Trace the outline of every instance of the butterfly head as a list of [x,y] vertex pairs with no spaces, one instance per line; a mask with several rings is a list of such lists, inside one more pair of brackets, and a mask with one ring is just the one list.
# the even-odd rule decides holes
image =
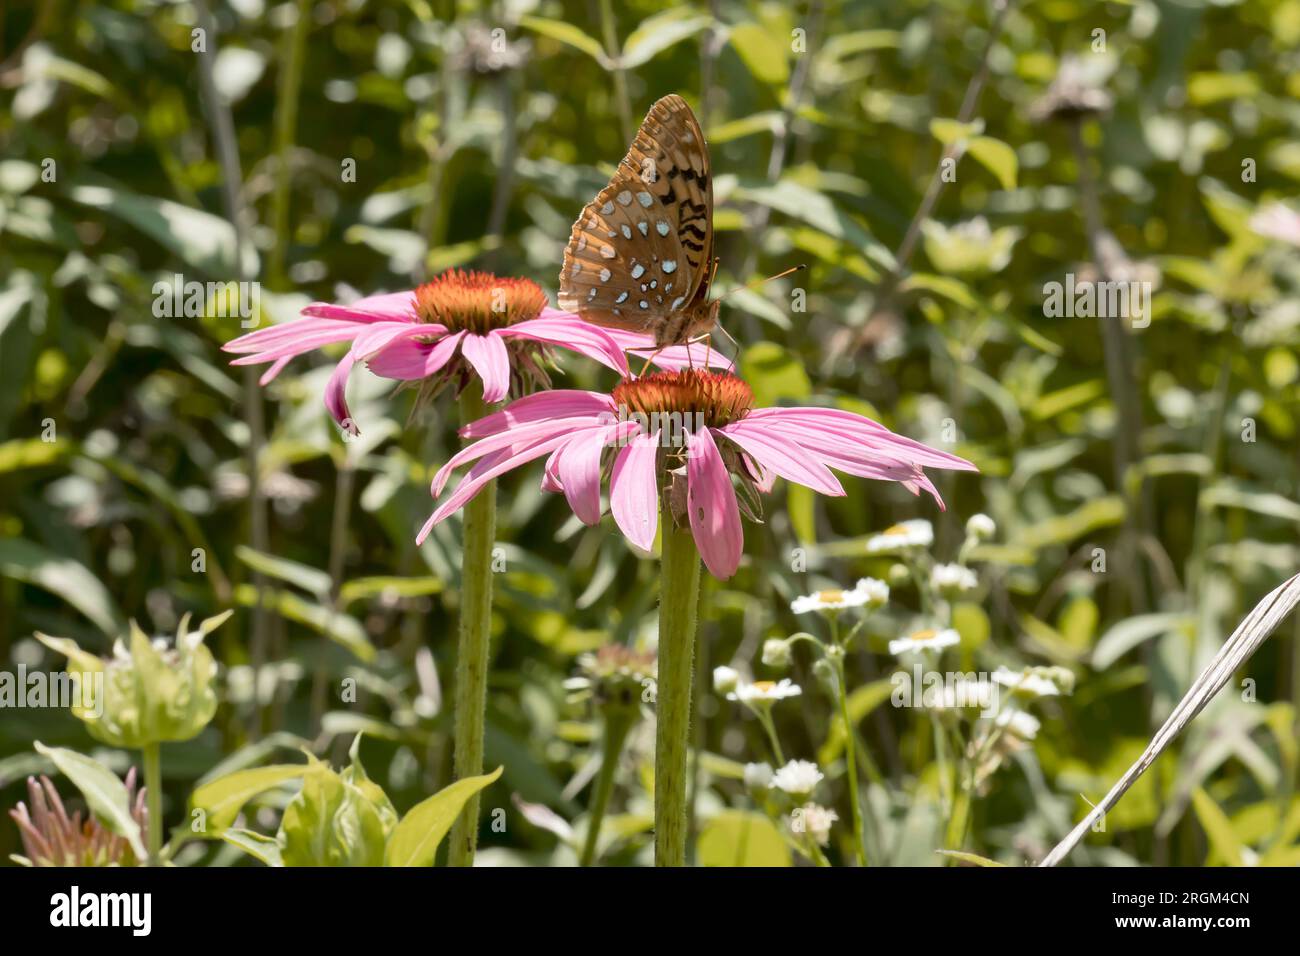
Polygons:
[[685,343],[709,331],[716,325],[720,311],[721,301],[716,299],[711,301],[698,300],[688,305],[680,311],[672,314],[669,319],[656,329],[656,346],[667,346]]

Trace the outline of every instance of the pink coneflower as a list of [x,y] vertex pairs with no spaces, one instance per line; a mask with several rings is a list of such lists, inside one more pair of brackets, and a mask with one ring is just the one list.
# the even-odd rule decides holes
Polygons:
[[454,456],[435,476],[431,493],[438,498],[455,468],[476,462],[452,494],[440,504],[418,535],[419,542],[439,523],[470,500],[488,481],[528,461],[547,455],[543,488],[564,493],[576,515],[588,525],[600,521],[602,475],[608,474],[610,510],[619,529],[636,547],[649,552],[656,537],[662,489],[678,526],[690,528],[702,560],[715,578],[730,578],[738,567],[742,551],[741,499],[751,515],[778,475],[828,495],[846,494],[829,466],[852,475],[899,482],[915,494],[927,490],[943,508],[942,500],[922,468],[976,470],[970,462],[895,434],[867,418],[832,408],[754,408],[751,388],[735,374],[688,370],[657,373],[620,383],[610,394],[561,389],[529,396],[462,428],[462,437],[482,439]]
[[[241,354],[232,365],[271,364],[260,380],[263,386],[273,380],[293,357],[329,344],[351,341],[352,347],[336,367],[326,389],[325,404],[339,424],[353,428],[344,390],[353,365],[362,361],[373,374],[398,381],[421,382],[427,398],[451,383],[458,394],[474,375],[481,379],[484,401],[495,404],[511,394],[521,395],[550,385],[546,370],[553,348],[560,347],[585,355],[626,376],[629,371],[624,350],[653,348],[652,337],[625,333],[614,336],[570,313],[548,308],[544,291],[531,280],[452,270],[410,291],[368,296],[349,305],[314,303],[305,308],[299,320],[248,333],[226,344],[223,350]],[[696,345],[688,357],[685,347],[668,350],[655,357],[655,363],[669,369],[705,357],[704,349]]]

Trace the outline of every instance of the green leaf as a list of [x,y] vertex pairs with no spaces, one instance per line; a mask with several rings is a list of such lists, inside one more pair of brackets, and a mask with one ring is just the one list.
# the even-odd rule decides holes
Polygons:
[[729,34],[729,42],[749,71],[759,82],[772,86],[783,86],[789,79],[788,55],[790,51],[789,46],[778,41],[768,29],[756,23],[750,22],[734,27]]
[[1244,864],[1241,843],[1236,834],[1231,823],[1220,807],[1200,786],[1192,792],[1192,804],[1197,817],[1207,835],[1211,848],[1211,858],[1217,857],[1228,865],[1239,867]]
[[1007,865],[970,852],[940,849],[935,852],[939,854],[961,862],[968,863],[980,867],[1003,867]]
[[191,796],[191,808],[206,811],[208,828],[218,833],[230,827],[248,801],[259,794],[290,780],[298,779],[307,771],[308,764],[296,765],[275,765],[238,771],[198,787]]
[[963,140],[967,140],[982,133],[984,126],[983,120],[978,119],[969,123],[962,123],[954,119],[942,118],[935,118],[930,120],[929,127],[931,133],[943,146],[949,146]]
[[74,607],[100,628],[108,636],[115,637],[125,630],[125,624],[107,589],[89,569],[71,558],[63,556],[25,539],[7,538],[0,541],[0,574],[48,590]]
[[127,840],[137,860],[143,862],[147,857],[139,826],[131,814],[129,794],[125,785],[114,773],[98,761],[70,749],[47,747],[38,741],[34,745],[37,752],[50,759],[55,765],[80,791],[89,808],[108,829]]
[[226,220],[205,211],[191,208],[169,200],[134,194],[101,186],[73,186],[68,193],[74,201],[109,213],[136,227],[192,266],[209,275],[221,277],[233,277],[241,274],[253,275],[257,274],[257,255],[252,243],[244,244],[242,273],[236,263],[236,240],[234,230]]
[[797,358],[780,346],[771,342],[761,342],[745,349],[740,364],[754,392],[756,405],[763,407],[778,405],[782,399],[804,400],[811,395],[811,384],[803,365]]
[[16,439],[0,443],[0,474],[22,469],[42,467],[53,464],[63,457],[67,448],[67,442],[47,442],[37,438]]
[[760,813],[737,810],[726,810],[716,816],[705,825],[697,840],[697,855],[700,865],[708,867],[787,867],[791,865],[790,854],[783,835],[769,818]]
[[979,136],[969,140],[968,147],[969,154],[993,174],[999,181],[1003,189],[1010,190],[1016,188],[1018,173],[1018,159],[1015,150],[1006,143],[988,136]]
[[432,865],[440,843],[469,799],[501,776],[504,767],[499,767],[491,773],[467,778],[455,782],[412,808],[402,819],[392,833],[385,854],[385,865],[396,867],[423,867]]
[[238,545],[235,550],[236,557],[251,568],[265,575],[300,587],[323,601],[328,595],[331,587],[330,575],[324,571],[287,559],[263,553],[244,545]]
[[268,866],[283,867],[282,848],[277,839],[245,829],[224,829],[219,835],[222,840],[259,860]]
[[591,57],[606,70],[612,69],[613,65],[600,42],[587,34],[578,27],[564,21],[532,16],[525,16],[520,19],[520,25],[537,33],[581,51]]
[[431,577],[372,576],[353,580],[341,585],[339,595],[340,605],[346,607],[358,600],[380,597],[417,597],[440,593],[443,589],[443,583],[439,578]]
[[708,27],[712,21],[710,17],[700,15],[686,7],[679,7],[653,15],[642,22],[625,41],[619,63],[625,69],[633,69],[647,62],[659,53]]
[[1153,613],[1125,618],[1113,626],[1099,639],[1093,652],[1091,664],[1094,670],[1104,670],[1130,650],[1146,641],[1192,623],[1192,617],[1179,613]]

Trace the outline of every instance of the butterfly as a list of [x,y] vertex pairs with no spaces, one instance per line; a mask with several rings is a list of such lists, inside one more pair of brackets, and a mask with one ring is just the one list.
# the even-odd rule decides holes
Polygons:
[[708,150],[700,125],[686,101],[674,94],[663,97],[652,106],[613,178],[584,209],[574,225],[564,255],[558,299],[559,306],[596,325],[652,334],[659,347],[687,342],[716,325],[720,302],[708,300],[714,239],[712,220],[713,194]]

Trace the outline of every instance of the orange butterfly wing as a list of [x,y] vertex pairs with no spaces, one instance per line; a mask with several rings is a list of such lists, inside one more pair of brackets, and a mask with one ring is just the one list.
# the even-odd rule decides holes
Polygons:
[[611,182],[586,206],[573,226],[560,277],[559,305],[596,324],[665,336],[674,339],[707,296],[709,268],[713,249],[711,172],[706,142],[692,110],[680,96],[668,95],[653,105]]

